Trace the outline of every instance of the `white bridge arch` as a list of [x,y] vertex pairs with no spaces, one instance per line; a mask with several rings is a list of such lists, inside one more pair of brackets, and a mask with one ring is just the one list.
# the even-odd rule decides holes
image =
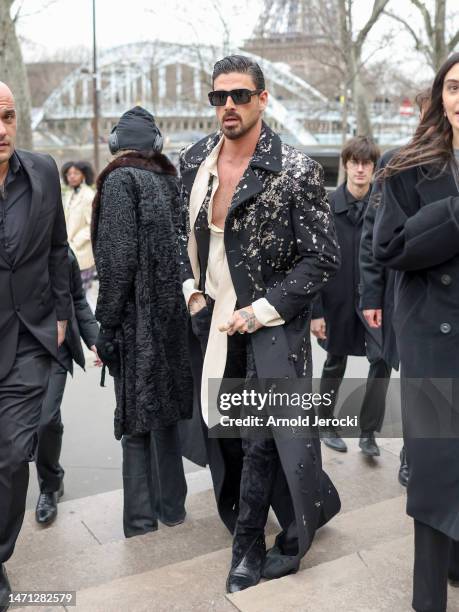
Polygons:
[[[140,104],[151,110],[163,128],[171,128],[170,118],[175,120],[174,128],[180,131],[207,131],[214,123],[214,111],[207,103],[207,93],[210,88],[210,77],[216,56],[215,48],[208,46],[191,46],[161,42],[146,42],[120,46],[102,53],[99,60],[100,114],[108,122],[101,129],[109,129],[108,121],[112,122],[134,104]],[[266,115],[268,120],[277,128],[292,135],[301,145],[316,144],[316,140],[304,126],[305,113],[325,111],[329,101],[319,92],[303,80],[290,72],[288,66],[277,64],[250,54],[262,67],[271,94]],[[73,71],[51,94],[34,118],[33,128],[37,130],[65,130],[65,123],[85,120],[89,122],[93,117],[92,94],[92,69],[88,63]],[[234,52],[249,55],[241,49]]]

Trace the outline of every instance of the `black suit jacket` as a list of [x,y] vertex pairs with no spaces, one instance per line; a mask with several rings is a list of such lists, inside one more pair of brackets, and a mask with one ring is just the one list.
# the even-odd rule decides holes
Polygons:
[[72,315],[67,327],[65,342],[65,347],[67,350],[67,358],[63,364],[72,374],[73,372],[73,361],[78,364],[81,368],[85,368],[85,359],[81,341],[82,339],[89,349],[96,343],[99,327],[97,321],[86,299],[85,293],[82,285],[80,269],[76,257],[70,248],[69,255],[70,288],[72,299]]
[[0,243],[0,380],[8,374],[15,360],[19,325],[19,319],[40,343],[55,357],[57,356],[57,320],[69,320],[72,313],[69,286],[69,276],[67,248],[67,238],[58,171],[54,161],[50,156],[23,151],[16,152],[30,180],[32,195],[29,215],[18,250],[12,261]]

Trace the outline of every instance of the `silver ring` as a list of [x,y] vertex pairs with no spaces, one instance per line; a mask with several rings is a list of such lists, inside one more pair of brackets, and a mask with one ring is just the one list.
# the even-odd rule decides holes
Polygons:
[[239,331],[237,332],[242,335],[246,332],[241,331]]

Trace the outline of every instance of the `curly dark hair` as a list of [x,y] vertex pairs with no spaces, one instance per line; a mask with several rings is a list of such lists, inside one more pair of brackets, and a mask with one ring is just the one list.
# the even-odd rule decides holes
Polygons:
[[73,167],[79,170],[84,176],[86,184],[91,186],[94,182],[95,178],[95,174],[91,164],[85,161],[69,161],[62,165],[61,172],[62,178],[65,184],[68,185],[67,174],[70,168]]

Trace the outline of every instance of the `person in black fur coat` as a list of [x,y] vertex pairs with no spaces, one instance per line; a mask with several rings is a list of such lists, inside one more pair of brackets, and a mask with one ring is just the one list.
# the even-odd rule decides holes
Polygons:
[[184,521],[186,489],[177,425],[181,419],[190,418],[192,413],[192,383],[187,348],[187,315],[183,299],[179,270],[176,230],[179,194],[176,179],[176,170],[167,157],[161,154],[162,138],[151,114],[141,107],[135,107],[124,114],[110,135],[109,146],[115,158],[101,173],[97,182],[97,193],[93,204],[92,239],[100,287],[96,313],[101,329],[96,345],[100,356],[114,377],[116,399],[115,422],[115,437],[123,442],[124,529],[126,537],[156,530],[159,519],[167,525],[176,525]]

